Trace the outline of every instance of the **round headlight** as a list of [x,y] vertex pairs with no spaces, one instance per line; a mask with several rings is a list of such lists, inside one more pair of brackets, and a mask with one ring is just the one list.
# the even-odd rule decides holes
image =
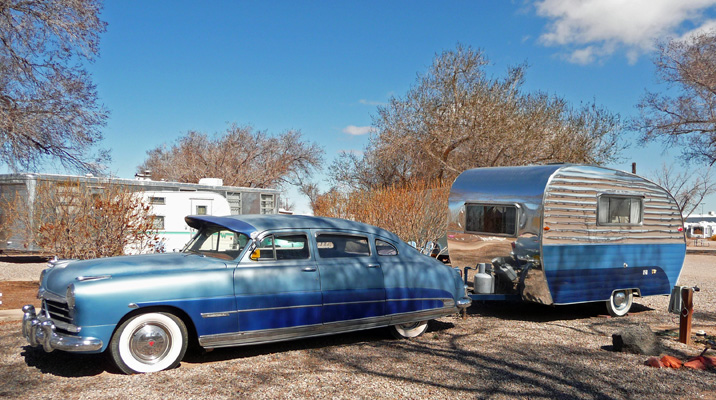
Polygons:
[[75,296],[74,289],[75,289],[73,284],[70,284],[67,288],[66,295],[66,299],[69,309],[73,309],[75,306],[75,299],[74,294]]

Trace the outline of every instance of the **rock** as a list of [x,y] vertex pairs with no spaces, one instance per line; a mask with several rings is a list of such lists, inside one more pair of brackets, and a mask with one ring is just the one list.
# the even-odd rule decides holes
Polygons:
[[664,367],[664,366],[660,360],[656,357],[650,357],[645,363],[645,365],[657,368],[661,368]]
[[662,364],[666,367],[673,368],[677,369],[682,367],[682,362],[678,359],[672,356],[666,355],[665,354],[660,360]]
[[656,356],[660,354],[661,350],[660,342],[656,336],[651,330],[648,325],[641,324],[626,327],[621,331],[612,335],[614,351],[624,352],[636,354]]
[[693,369],[704,370],[716,367],[716,358],[712,357],[699,356],[691,359],[683,364],[684,368],[689,368]]

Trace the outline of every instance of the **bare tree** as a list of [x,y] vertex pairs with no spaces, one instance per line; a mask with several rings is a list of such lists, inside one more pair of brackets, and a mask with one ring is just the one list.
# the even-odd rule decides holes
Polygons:
[[562,98],[541,93],[523,93],[522,88],[526,66],[520,65],[509,69],[504,79],[488,78],[484,68],[489,62],[482,52],[458,45],[456,49],[438,55],[431,66],[403,98],[392,97],[388,106],[379,107],[373,122],[376,133],[361,156],[345,152],[331,167],[335,184],[346,183],[364,188],[394,184],[403,184],[414,179],[450,182],[461,172],[472,167],[536,164],[552,162],[602,163],[613,161],[625,146],[619,137],[621,125],[619,116],[593,104],[573,108]]
[[647,91],[639,103],[640,117],[632,122],[633,128],[641,133],[644,141],[662,139],[666,144],[684,146],[685,160],[704,161],[710,165],[716,164],[716,30],[681,40],[675,39],[659,45],[657,55],[654,61],[659,82],[666,85],[667,90],[663,93]]
[[676,171],[673,165],[668,165],[664,162],[660,170],[655,171],[652,175],[654,181],[666,189],[673,195],[677,202],[684,218],[690,216],[703,201],[708,196],[716,192],[716,183],[713,183],[711,173],[713,168],[697,169],[693,169],[689,171]]
[[287,183],[301,185],[304,179],[310,177],[315,169],[320,167],[323,157],[323,149],[316,144],[303,140],[300,132],[292,130],[278,135],[270,135],[265,131],[254,131],[252,127],[234,125],[228,128],[225,134],[212,137],[200,132],[191,131],[179,139],[172,146],[163,145],[147,152],[148,156],[144,163],[138,167],[138,171],[151,170],[153,179],[163,179],[181,182],[196,182],[203,177],[215,177],[224,179],[224,184],[234,186],[272,188]]
[[60,162],[65,167],[98,173],[109,158],[107,151],[100,149],[93,155],[95,145],[102,140],[100,129],[105,123],[108,114],[98,102],[95,86],[89,74],[81,65],[81,61],[91,61],[98,52],[99,35],[105,30],[105,23],[99,19],[100,0],[5,0],[0,2],[0,160],[14,170],[23,169],[33,170],[47,159]]

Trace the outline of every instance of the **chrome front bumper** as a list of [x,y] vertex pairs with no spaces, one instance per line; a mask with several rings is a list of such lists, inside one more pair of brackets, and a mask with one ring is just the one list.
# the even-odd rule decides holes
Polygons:
[[28,340],[29,344],[34,347],[41,345],[46,352],[51,352],[54,350],[59,350],[71,352],[76,352],[97,351],[101,349],[103,344],[99,338],[72,336],[56,332],[55,324],[48,318],[42,315],[38,316],[33,305],[27,305],[22,308],[23,312],[22,332],[24,337]]
[[469,297],[465,297],[458,300],[457,299],[456,306],[461,310],[466,309],[470,307],[472,302],[472,299]]

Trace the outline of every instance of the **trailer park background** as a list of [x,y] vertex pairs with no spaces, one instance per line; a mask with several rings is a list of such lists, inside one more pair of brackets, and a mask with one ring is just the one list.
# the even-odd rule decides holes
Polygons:
[[[710,169],[716,159],[716,1],[582,1],[548,0],[492,3],[368,2],[337,4],[328,2],[212,3],[199,5],[189,2],[106,2],[87,0],[29,4],[13,0],[0,5],[5,18],[0,21],[0,130],[3,198],[7,204],[18,197],[7,186],[29,177],[125,183],[124,187],[214,191],[234,204],[231,213],[288,211],[351,218],[382,226],[419,245],[439,236],[444,228],[444,197],[453,178],[467,168],[564,162],[596,164],[639,173],[670,189],[682,206],[684,216],[696,223],[714,218],[716,182]],[[3,238],[6,249],[13,234],[6,226],[19,224],[12,207],[3,211]],[[688,232],[706,239],[714,234],[712,225],[704,224]],[[44,232],[65,231],[56,212]],[[42,224],[28,214],[20,229],[40,229]],[[90,209],[99,209],[96,190],[90,190]],[[58,205],[68,205],[65,183]],[[244,196],[243,209],[236,209],[237,196]],[[128,200],[125,211],[138,205]],[[146,183],[129,183],[137,177]]]

